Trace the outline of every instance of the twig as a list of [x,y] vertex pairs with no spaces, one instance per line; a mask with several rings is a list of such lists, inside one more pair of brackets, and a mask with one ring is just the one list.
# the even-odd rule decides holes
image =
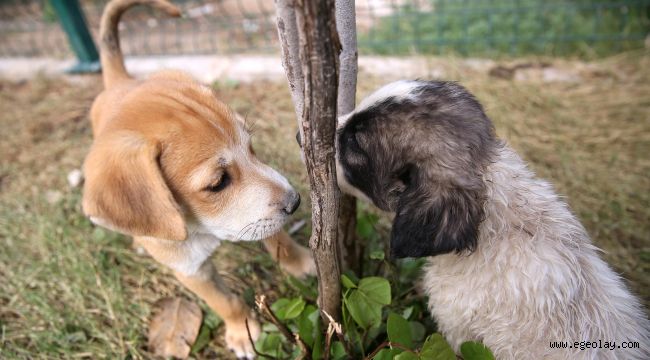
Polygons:
[[[256,305],[262,314],[270,321],[274,324],[287,340],[303,349],[308,349],[308,346],[304,342],[297,334],[293,334],[287,326],[281,322],[267,304],[265,295],[256,295]],[[304,359],[310,359],[309,352],[310,351],[306,351]]]
[[301,351],[301,352],[300,356],[295,360],[306,360],[311,359],[311,355],[310,351],[306,346],[306,345],[302,340],[299,335],[300,334],[294,334],[296,342]]
[[392,347],[397,348],[414,354],[418,353],[410,349],[404,345],[397,343],[388,341],[384,341],[386,342],[381,343],[374,351],[365,358],[365,360],[372,360],[373,357],[377,355],[378,352],[387,347]]
[[262,314],[277,327],[287,340],[295,344],[295,339],[291,332],[277,317],[270,308],[267,303],[265,295],[257,295],[256,298],[256,305]]
[[252,337],[249,326],[248,319],[247,317],[245,320],[245,324],[248,336],[249,341],[253,349],[253,350],[258,357],[263,357],[271,359],[273,359],[273,357],[265,354],[260,353],[256,348],[255,343],[252,338]]
[[324,354],[324,360],[329,360],[330,356],[331,348],[331,341],[332,337],[335,332],[335,329],[332,321],[329,322],[326,334],[326,338]]
[[325,311],[323,311],[324,315],[328,318],[329,322],[328,327],[328,333],[330,328],[330,327],[334,330],[339,340],[344,346],[344,348],[349,357],[352,358],[353,356],[352,352],[349,345],[351,345],[346,340],[343,333],[341,324],[335,321],[331,315]]

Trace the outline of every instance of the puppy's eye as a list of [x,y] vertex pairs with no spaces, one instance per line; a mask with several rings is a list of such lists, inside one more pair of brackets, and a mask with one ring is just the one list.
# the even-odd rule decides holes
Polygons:
[[360,147],[358,142],[357,135],[359,133],[347,133],[346,136],[345,141],[346,139],[346,145],[355,151],[359,151]]
[[396,172],[396,176],[398,180],[402,183],[407,186],[411,184],[413,177],[415,169],[415,168],[412,164],[408,164],[406,165]]
[[226,188],[231,182],[231,178],[227,172],[224,172],[220,179],[218,180],[219,181],[208,186],[205,190],[211,192],[219,192]]

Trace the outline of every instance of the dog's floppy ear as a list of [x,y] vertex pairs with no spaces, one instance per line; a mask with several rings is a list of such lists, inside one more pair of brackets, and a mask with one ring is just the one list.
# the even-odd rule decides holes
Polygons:
[[158,160],[161,145],[151,143],[132,133],[113,134],[110,138],[97,140],[93,145],[84,163],[85,182],[84,186],[83,207],[84,212],[93,222],[111,229],[134,236],[146,236],[174,240],[184,240],[187,235],[184,219],[178,206],[165,182],[160,170]]
[[392,229],[390,245],[391,257],[395,258],[416,257],[423,257],[475,249],[477,241],[479,226],[483,217],[482,203],[478,191],[456,188],[440,191],[434,195],[427,195],[417,194],[422,190],[416,189],[408,189],[401,197],[397,206],[397,210]]

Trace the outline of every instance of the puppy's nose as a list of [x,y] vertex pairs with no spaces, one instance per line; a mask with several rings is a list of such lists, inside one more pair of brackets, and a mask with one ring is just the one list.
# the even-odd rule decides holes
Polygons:
[[285,204],[287,205],[282,209],[287,215],[290,215],[294,213],[299,206],[301,201],[299,193],[295,192],[296,191],[291,191],[287,196]]

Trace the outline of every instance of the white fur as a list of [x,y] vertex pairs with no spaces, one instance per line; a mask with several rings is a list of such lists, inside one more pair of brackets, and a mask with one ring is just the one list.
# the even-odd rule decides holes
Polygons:
[[[380,103],[387,98],[393,97],[397,100],[410,98],[414,89],[422,85],[422,84],[416,81],[400,80],[388,84],[380,88],[367,97],[362,100],[355,110],[355,114],[369,108],[376,104]],[[344,119],[346,120],[350,117]],[[340,126],[344,124],[339,124]]]
[[[186,276],[194,276],[199,273],[201,266],[206,262],[221,243],[220,239],[211,234],[201,233],[197,232],[194,226],[188,226],[188,237],[185,241],[164,240],[147,237],[139,237],[138,240],[145,249],[147,248],[147,242],[153,242],[157,243],[158,248],[166,245],[169,249],[169,256],[167,257],[163,254],[156,254],[156,260],[176,271]],[[166,242],[163,246],[160,242]]]
[[[627,290],[622,280],[599,256],[600,249],[593,246],[584,228],[547,182],[537,179],[513,151],[505,147],[499,152],[497,161],[489,166],[484,178],[488,193],[485,208],[486,218],[481,225],[477,250],[470,254],[448,254],[431,257],[426,268],[423,283],[428,296],[430,309],[442,332],[457,351],[462,342],[470,340],[481,341],[493,351],[497,359],[650,359],[649,322],[637,299]],[[618,346],[624,341],[636,341],[642,346],[638,349],[555,349],[550,347],[550,341],[590,341],[615,342]]]

